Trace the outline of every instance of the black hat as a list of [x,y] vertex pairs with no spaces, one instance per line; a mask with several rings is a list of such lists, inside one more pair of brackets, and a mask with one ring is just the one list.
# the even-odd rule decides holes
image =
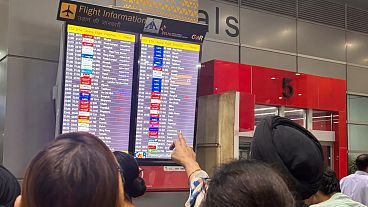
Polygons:
[[277,116],[271,116],[264,119],[257,125],[251,147],[251,158],[257,160],[265,162],[277,169],[284,176],[292,191],[296,191],[297,195],[303,200],[308,198],[317,192],[323,175],[324,165],[322,148],[318,140],[307,130],[289,119]]

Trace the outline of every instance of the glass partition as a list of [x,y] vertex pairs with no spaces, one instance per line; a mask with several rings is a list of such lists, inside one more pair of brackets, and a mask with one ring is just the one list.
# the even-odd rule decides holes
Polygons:
[[332,131],[333,129],[333,116],[332,112],[327,111],[323,111],[313,110],[312,123],[312,129],[315,130]]
[[277,115],[279,114],[279,111],[278,107],[273,106],[261,105],[256,105],[255,108],[255,126],[264,118],[268,116]]
[[349,94],[347,103],[348,109],[348,119],[349,121],[358,122],[366,122],[368,125],[368,97],[360,96],[350,95]]
[[355,166],[355,160],[358,155],[363,154],[368,154],[368,97],[363,96],[351,95],[347,95],[347,115],[348,123],[347,127],[348,133],[348,139],[349,161],[349,174],[354,173],[356,169]]
[[290,119],[295,122],[304,127],[306,127],[306,110],[302,109],[290,108],[285,108],[284,115],[285,117]]

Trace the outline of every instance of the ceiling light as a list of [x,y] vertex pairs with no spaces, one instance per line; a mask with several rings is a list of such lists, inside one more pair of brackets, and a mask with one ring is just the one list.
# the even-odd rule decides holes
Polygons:
[[265,108],[259,108],[254,110],[257,111],[261,111],[270,110],[274,110],[277,108],[275,107],[267,107]]
[[284,36],[285,36],[291,33],[291,30],[289,29],[286,29],[282,30],[280,34]]
[[311,118],[315,119],[326,118],[331,118],[331,116],[316,116]]
[[350,48],[354,47],[354,44],[352,43],[346,43],[346,47]]
[[304,112],[304,110],[302,109],[297,109],[293,110],[286,111],[283,113],[287,113],[300,112]]
[[271,115],[275,115],[278,113],[274,112],[268,112],[270,113],[265,113],[255,114],[255,116],[260,116]]

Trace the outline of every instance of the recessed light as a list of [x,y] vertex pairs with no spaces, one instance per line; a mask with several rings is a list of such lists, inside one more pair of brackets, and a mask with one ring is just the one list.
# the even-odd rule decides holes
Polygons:
[[352,43],[346,43],[346,47],[350,47],[350,48],[354,46],[354,44]]

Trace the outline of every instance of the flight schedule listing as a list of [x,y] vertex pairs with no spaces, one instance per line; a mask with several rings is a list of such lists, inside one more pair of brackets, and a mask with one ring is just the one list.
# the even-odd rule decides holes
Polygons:
[[198,71],[200,45],[169,40],[146,37],[144,35],[141,39],[141,51],[139,80],[136,135],[135,152],[135,157],[140,158],[147,158],[170,159],[171,152],[168,148],[178,136],[180,130],[184,135],[188,144],[193,146],[194,134]]
[[68,132],[81,131],[91,132],[100,138],[109,146],[111,150],[128,151],[131,105],[132,88],[134,57],[135,37],[134,35],[70,25],[68,25],[67,30],[66,61],[64,84],[64,97],[62,131],[64,133]]

